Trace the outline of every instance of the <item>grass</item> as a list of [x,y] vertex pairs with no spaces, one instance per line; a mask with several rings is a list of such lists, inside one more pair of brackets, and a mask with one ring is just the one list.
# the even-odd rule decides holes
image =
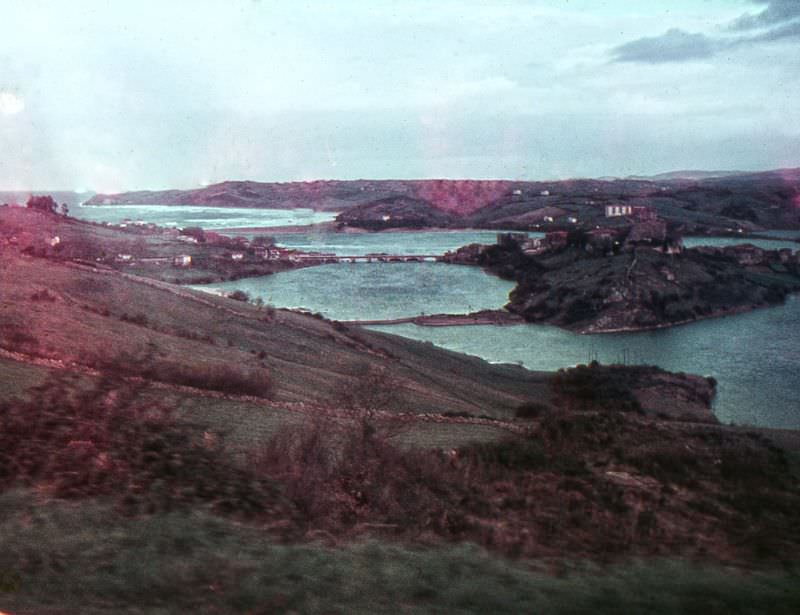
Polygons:
[[[494,366],[473,357],[465,357],[414,341],[351,327],[343,330],[332,323],[276,309],[272,316],[255,306],[185,289],[180,292],[197,295],[195,300],[117,276],[69,268],[60,263],[37,258],[8,257],[9,266],[0,271],[3,298],[0,302],[0,321],[9,326],[0,329],[0,347],[81,364],[94,357],[125,354],[136,357],[150,355],[161,364],[195,366],[233,366],[245,374],[268,369],[276,401],[328,403],[337,392],[356,385],[363,367],[391,372],[398,388],[390,409],[408,412],[466,412],[510,418],[522,400],[548,394],[547,376],[501,366]],[[31,300],[45,288],[55,301]]]
[[489,613],[623,613],[792,614],[800,611],[800,584],[796,569],[747,572],[674,560],[632,561],[604,568],[573,562],[513,562],[494,557],[477,547],[465,545],[420,549],[369,541],[332,549],[321,544],[279,545],[264,532],[198,513],[174,513],[127,520],[116,517],[102,501],[84,501],[80,505],[39,501],[27,491],[0,495],[0,505],[6,513],[0,521],[0,570],[13,571],[20,581],[16,591],[0,594],[0,608],[22,612],[145,613],[258,613],[281,612],[323,613],[430,612]]

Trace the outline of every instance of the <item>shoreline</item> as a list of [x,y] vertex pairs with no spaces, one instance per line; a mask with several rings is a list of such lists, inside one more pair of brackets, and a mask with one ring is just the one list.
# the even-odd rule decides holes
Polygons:
[[386,319],[339,321],[343,324],[360,326],[381,325],[413,324],[420,326],[458,326],[489,325],[504,326],[509,325],[526,324],[523,318],[510,312],[499,310],[484,310],[484,311],[467,314],[441,314],[406,317],[394,319]]

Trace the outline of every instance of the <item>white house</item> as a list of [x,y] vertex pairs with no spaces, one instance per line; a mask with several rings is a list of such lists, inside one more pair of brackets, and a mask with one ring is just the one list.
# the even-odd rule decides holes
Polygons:
[[633,207],[630,205],[620,205],[618,204],[614,205],[605,205],[605,217],[612,217],[627,216],[631,215],[633,211]]
[[186,267],[191,266],[192,260],[191,255],[178,255],[173,258],[173,266],[180,267]]

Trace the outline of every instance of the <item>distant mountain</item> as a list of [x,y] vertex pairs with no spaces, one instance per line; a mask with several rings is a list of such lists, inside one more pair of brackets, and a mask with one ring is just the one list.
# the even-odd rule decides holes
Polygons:
[[502,180],[321,180],[310,182],[269,183],[247,181],[228,181],[198,189],[186,190],[140,191],[115,194],[98,194],[88,201],[89,205],[135,204],[200,205],[289,209],[305,207],[325,211],[342,211],[351,207],[391,197],[404,196],[431,202],[436,208],[460,214],[469,213],[496,199],[520,183]]
[[194,190],[145,191],[95,196],[87,202],[91,205],[135,204],[194,205],[288,209],[303,207],[317,210],[341,212],[338,222],[361,228],[425,227],[438,226],[539,230],[619,224],[625,220],[605,219],[604,205],[620,203],[650,207],[676,231],[691,233],[718,233],[762,230],[766,228],[800,228],[800,169],[784,169],[767,172],[743,173],[720,171],[678,171],[649,178],[600,179],[577,179],[541,182],[526,182],[506,180],[352,180],[276,183],[230,181]]
[[712,178],[726,177],[738,175],[744,175],[749,172],[737,171],[714,171],[692,170],[681,170],[677,171],[667,172],[649,176],[629,176],[629,179],[634,179],[654,181],[685,180],[702,180]]

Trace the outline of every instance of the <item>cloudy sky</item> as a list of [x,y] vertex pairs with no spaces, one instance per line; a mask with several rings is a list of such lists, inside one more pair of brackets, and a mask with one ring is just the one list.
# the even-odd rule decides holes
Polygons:
[[404,0],[252,1],[0,0],[0,189],[91,189],[99,191],[196,186],[226,179],[281,181],[321,178],[500,178],[535,179],[656,173],[679,169],[765,169],[800,165],[800,0]]

